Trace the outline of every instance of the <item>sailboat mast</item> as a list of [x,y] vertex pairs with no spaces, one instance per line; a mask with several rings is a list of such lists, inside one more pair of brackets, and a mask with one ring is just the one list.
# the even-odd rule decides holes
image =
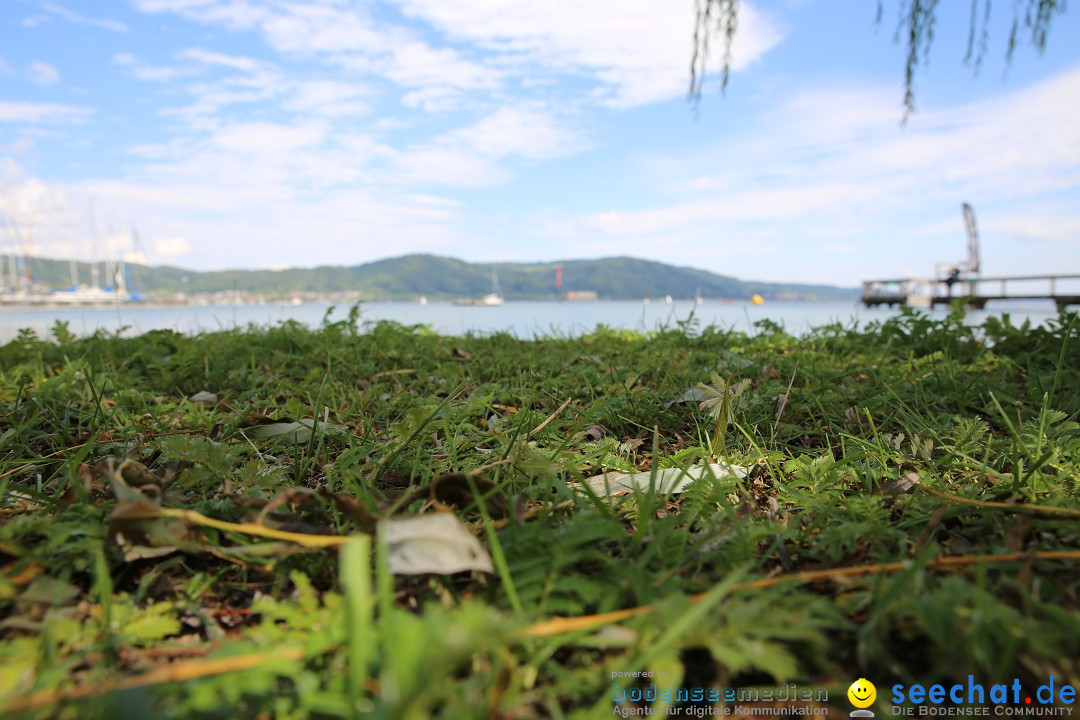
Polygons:
[[[15,247],[15,239],[10,226],[10,217],[8,213],[0,212],[4,219],[4,230],[10,244],[10,248],[7,254],[7,289],[11,292],[15,292],[16,288]],[[2,271],[0,277],[3,277]],[[3,267],[0,267],[1,272]]]
[[91,258],[90,262],[91,274],[91,287],[96,289],[99,288],[99,275],[97,263],[97,254],[96,250],[97,244],[97,225],[94,200],[92,198],[89,202],[89,207],[91,230],[90,236],[91,250]]

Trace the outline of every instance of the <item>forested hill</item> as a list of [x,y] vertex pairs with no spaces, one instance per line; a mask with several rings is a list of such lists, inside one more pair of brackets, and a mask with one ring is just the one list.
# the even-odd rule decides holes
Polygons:
[[[413,254],[354,266],[330,266],[276,270],[237,270],[201,272],[168,266],[130,266],[130,274],[139,292],[215,292],[235,289],[272,295],[294,292],[324,292],[359,291],[364,298],[407,299],[425,296],[432,300],[475,297],[492,291],[492,270],[496,272],[502,294],[508,299],[555,299],[570,291],[595,291],[601,299],[611,300],[672,297],[676,299],[691,299],[698,293],[705,298],[747,298],[756,293],[766,298],[819,299],[849,299],[857,296],[857,290],[832,286],[791,283],[768,283],[739,279],[703,270],[626,257],[534,263],[475,264],[441,256]],[[35,259],[30,263],[35,281],[56,288],[70,286],[70,261]],[[83,283],[91,277],[88,265],[78,262],[78,276]],[[555,286],[556,269],[562,265],[562,288]]]

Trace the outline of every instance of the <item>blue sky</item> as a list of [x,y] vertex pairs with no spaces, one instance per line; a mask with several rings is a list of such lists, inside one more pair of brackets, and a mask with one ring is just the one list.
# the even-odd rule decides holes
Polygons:
[[[31,245],[35,256],[85,257],[96,251],[199,269],[357,263],[413,252],[429,252],[483,262],[633,255],[745,278],[855,284],[864,278],[932,274],[935,262],[962,259],[966,244],[960,204],[972,202],[980,224],[985,275],[1080,271],[1080,45],[1080,11],[1057,17],[1043,55],[1022,44],[1009,67],[1003,60],[1012,4],[994,2],[988,53],[977,76],[964,64],[970,3],[942,2],[929,65],[917,74],[918,112],[901,127],[904,48],[893,42],[898,4],[884,0],[884,19],[876,24],[876,3],[809,0],[743,3],[728,91],[710,82],[696,114],[686,100],[693,19],[693,0],[389,0],[101,0],[2,0],[0,14],[0,207],[7,221],[0,246]],[[142,244],[131,244],[128,227],[137,227]],[[92,200],[98,240],[90,242]]]

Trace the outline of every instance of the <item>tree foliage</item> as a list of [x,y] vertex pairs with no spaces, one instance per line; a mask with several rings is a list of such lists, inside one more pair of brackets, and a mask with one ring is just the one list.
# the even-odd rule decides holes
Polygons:
[[[134,287],[140,292],[225,292],[234,290],[286,297],[294,292],[330,292],[359,291],[363,299],[414,299],[418,295],[444,300],[480,296],[491,291],[491,265],[466,263],[452,258],[415,254],[353,266],[328,266],[274,270],[233,270],[201,272],[173,267],[131,266]],[[592,260],[566,260],[559,263],[500,263],[496,265],[500,287],[507,299],[555,299],[568,290],[595,290],[603,300],[639,300],[643,297],[689,299],[699,292],[707,298],[748,298],[756,293],[768,298],[786,297],[849,300],[856,296],[853,290],[823,285],[750,281],[696,269],[631,258],[623,257]],[[59,288],[70,286],[70,262],[36,257],[32,262],[33,279],[46,287]],[[563,287],[554,287],[555,264],[563,265]],[[89,264],[77,263],[79,278],[90,278]]]
[[[715,42],[719,42],[722,49],[720,74],[721,92],[726,89],[732,57],[731,48],[738,24],[739,0],[696,0],[696,10],[689,97],[695,105],[700,101],[710,57]],[[904,119],[915,111],[915,73],[920,66],[926,64],[934,37],[939,0],[898,0],[895,42],[905,42],[907,49],[904,76]],[[1016,0],[1012,4],[1012,20],[1007,41],[1005,57],[1007,63],[1011,63],[1016,48],[1025,39],[1039,52],[1044,50],[1053,18],[1066,10],[1066,0]],[[977,72],[988,51],[992,0],[970,0],[970,17],[964,62]],[[877,22],[881,24],[885,11],[885,0],[877,0]]]

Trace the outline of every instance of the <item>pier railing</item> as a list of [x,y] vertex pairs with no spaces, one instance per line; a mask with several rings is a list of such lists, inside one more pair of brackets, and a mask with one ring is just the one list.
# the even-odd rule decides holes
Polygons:
[[950,284],[946,279],[926,278],[904,278],[872,280],[863,282],[862,303],[867,307],[879,305],[905,305],[911,307],[928,307],[938,304],[948,304],[954,298],[966,298],[971,305],[981,308],[991,301],[1014,300],[1051,300],[1060,308],[1080,304],[1080,274],[1059,274],[991,277],[969,277],[956,279]]

